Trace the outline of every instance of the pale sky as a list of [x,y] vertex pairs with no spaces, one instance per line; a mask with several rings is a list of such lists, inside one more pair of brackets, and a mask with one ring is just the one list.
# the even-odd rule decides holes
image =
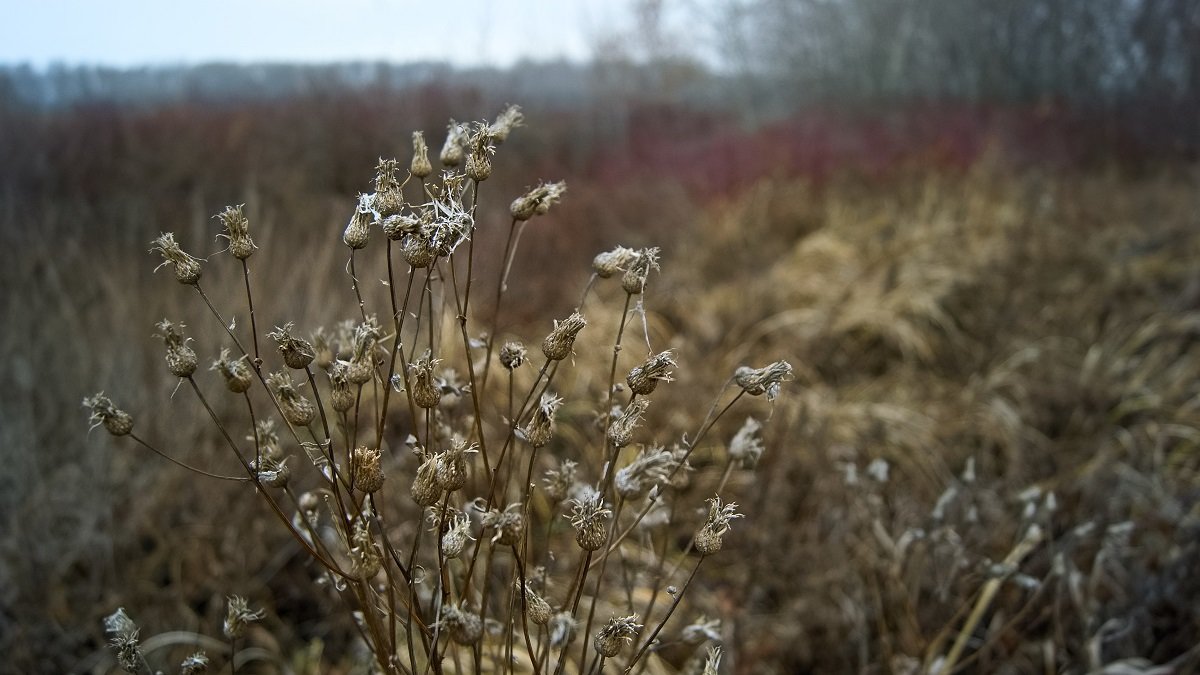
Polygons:
[[597,40],[618,25],[630,25],[629,0],[268,0],[0,0],[0,64],[28,63],[40,67],[54,63],[129,66],[230,61],[320,62],[353,60],[448,61],[462,65],[508,65],[521,58],[548,59],[563,57],[582,61],[591,57]]

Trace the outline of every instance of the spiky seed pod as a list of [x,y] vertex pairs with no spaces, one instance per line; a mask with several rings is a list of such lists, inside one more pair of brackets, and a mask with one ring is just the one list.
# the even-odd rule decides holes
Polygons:
[[397,177],[398,163],[395,159],[384,159],[380,158],[376,168],[375,185],[376,191],[371,201],[372,210],[378,219],[385,219],[391,216],[399,214],[404,204],[404,200]]
[[501,144],[505,141],[512,130],[522,125],[524,120],[523,114],[519,106],[515,105],[509,105],[498,115],[496,119],[488,128],[488,133],[491,138],[497,145]]
[[415,233],[402,239],[401,248],[402,255],[410,266],[417,269],[422,269],[428,267],[436,257],[436,252],[424,236]]
[[228,390],[234,393],[244,393],[249,389],[252,383],[252,372],[246,361],[245,357],[234,359],[230,357],[229,349],[222,349],[218,358],[212,364],[210,369],[218,372],[222,377]]
[[642,625],[635,622],[640,617],[636,614],[625,617],[612,617],[607,624],[594,636],[594,644],[598,653],[605,658],[611,658],[617,655],[624,644],[632,641],[642,627]]
[[483,528],[495,530],[491,539],[492,544],[497,543],[504,546],[515,546],[520,540],[524,527],[524,520],[519,510],[522,505],[513,503],[506,507],[503,511],[495,509],[487,511],[482,518]]
[[495,152],[495,146],[489,133],[489,127],[485,124],[479,123],[475,127],[468,141],[469,152],[466,158],[465,172],[468,177],[477,182],[481,182],[489,178],[492,172],[492,157]]
[[522,430],[526,439],[532,447],[537,448],[544,447],[554,435],[554,415],[562,403],[562,398],[552,394],[543,394],[526,427]]
[[577,463],[571,460],[562,460],[558,468],[546,470],[543,482],[547,497],[554,503],[562,502],[566,498],[576,481],[577,469]]
[[140,672],[143,659],[139,644],[139,628],[130,618],[122,607],[107,617],[103,621],[106,632],[111,633],[110,646],[116,651],[118,664],[125,671],[132,674]]
[[670,349],[650,357],[642,364],[631,370],[626,379],[631,391],[636,394],[645,396],[653,392],[660,381],[665,382],[673,381],[669,369],[677,366]]
[[385,475],[381,463],[381,453],[379,449],[362,446],[354,449],[353,482],[355,487],[366,493],[375,493],[383,486]]
[[351,541],[350,557],[351,561],[351,575],[358,579],[366,581],[371,579],[377,575],[381,567],[382,557],[379,549],[371,537],[367,520],[361,516],[354,523]]
[[432,166],[429,158],[428,147],[422,131],[415,131],[412,133],[413,155],[410,165],[410,173],[419,179],[423,179],[429,176],[432,172]]
[[316,410],[314,404],[299,393],[290,376],[283,372],[275,372],[267,376],[267,384],[277,399],[282,413],[289,423],[303,427],[312,422],[316,414]]
[[181,675],[201,675],[208,672],[210,662],[205,652],[201,651],[197,651],[184,659],[180,665]]
[[515,220],[525,221],[537,215],[544,215],[552,205],[560,201],[566,189],[565,181],[554,183],[542,183],[516,199],[510,204],[510,213]]
[[510,371],[512,371],[521,366],[525,361],[527,357],[527,350],[523,344],[517,341],[510,341],[503,344],[499,353],[499,360],[503,367]]
[[282,327],[278,327],[273,331],[268,333],[268,337],[276,342],[279,352],[288,368],[304,370],[315,358],[315,350],[312,344],[307,341],[292,334],[295,325],[291,321]]
[[265,615],[264,610],[250,610],[246,600],[238,596],[232,596],[228,598],[227,611],[223,625],[223,634],[230,639],[237,639],[243,637],[248,624],[262,619]]
[[702,555],[711,555],[721,550],[724,536],[729,530],[731,520],[742,517],[742,514],[736,513],[737,503],[731,503],[723,506],[719,496],[707,500],[710,506],[706,521],[695,536],[694,548]]
[[649,399],[639,398],[630,403],[619,416],[613,419],[608,429],[608,437],[613,446],[619,448],[625,447],[631,441],[633,434],[649,404]]
[[427,351],[422,358],[410,364],[410,389],[412,393],[413,402],[419,407],[427,409],[436,407],[441,399],[442,393],[441,384],[434,375],[434,371],[440,360],[431,358]]
[[92,396],[83,398],[83,406],[91,411],[89,419],[93,426],[102,425],[112,436],[121,436],[131,434],[133,427],[133,419],[128,413],[115,407],[112,402],[102,391]]
[[781,360],[758,369],[743,366],[736,369],[734,377],[736,384],[748,394],[755,396],[765,394],[768,400],[772,401],[778,396],[782,382],[792,379],[793,373],[793,368],[788,362]]
[[256,247],[248,232],[248,220],[243,212],[244,204],[234,206],[227,206],[224,211],[216,215],[225,230],[220,236],[226,238],[229,242],[229,251],[236,259],[245,260],[251,256]]
[[468,542],[475,539],[470,535],[470,518],[460,513],[452,517],[448,528],[441,538],[442,554],[445,559],[454,559],[461,555]]
[[443,607],[440,623],[444,631],[449,635],[451,640],[462,645],[473,645],[481,639],[483,632],[483,623],[479,616],[459,606],[447,605]]
[[331,405],[337,412],[346,412],[355,405],[355,395],[351,389],[349,378],[350,369],[348,363],[341,361],[336,361],[328,370],[328,377],[330,382],[331,396]]
[[366,322],[356,324],[353,329],[351,356],[348,366],[347,378],[351,384],[361,385],[370,381],[374,375],[376,364],[376,347],[380,332],[374,316],[369,316]]
[[523,585],[518,581],[514,581],[515,591],[522,597],[526,617],[536,625],[546,625],[550,620],[552,613],[552,609],[548,602],[536,592],[532,588],[527,582]]
[[159,332],[155,335],[163,340],[166,347],[166,361],[170,372],[177,377],[184,378],[190,377],[196,370],[198,363],[196,352],[185,344],[191,339],[183,336],[182,329],[186,327],[183,323],[175,324],[165,319],[155,325]]
[[652,447],[649,451],[643,449],[632,463],[618,471],[615,476],[614,485],[618,494],[627,499],[639,497],[652,487],[665,481],[678,466],[678,462],[672,452],[661,447]]
[[458,166],[463,161],[464,153],[463,145],[466,137],[466,127],[451,119],[447,128],[447,135],[440,154],[440,161],[446,167]]
[[633,249],[619,246],[611,251],[600,253],[593,260],[593,270],[599,278],[610,278],[618,272],[629,268],[638,256],[638,252]]
[[582,329],[587,323],[581,314],[575,312],[561,321],[555,320],[553,330],[543,341],[542,350],[548,360],[562,360],[571,354],[575,340]]
[[457,438],[451,445],[450,449],[438,455],[436,478],[439,486],[448,493],[462,488],[465,484],[467,479],[466,464],[466,455],[477,452],[477,444],[469,444]]
[[387,238],[392,241],[399,241],[406,235],[412,234],[418,230],[420,226],[420,222],[415,215],[401,213],[389,216],[381,221],[380,225],[382,230]]
[[743,425],[730,441],[729,446],[730,457],[743,469],[754,469],[764,451],[764,447],[759,434],[762,428],[762,424],[752,417],[748,417]]
[[573,506],[570,521],[576,532],[576,542],[584,551],[595,551],[604,546],[607,541],[607,522],[612,513],[604,502],[602,494],[590,488],[586,494],[577,499],[571,500]]
[[629,294],[634,295],[643,293],[650,271],[659,269],[658,257],[659,249],[655,247],[640,250],[635,258],[626,269],[621,280],[622,288]]
[[419,506],[430,506],[434,504],[440,499],[442,492],[436,481],[436,474],[437,464],[436,457],[431,453],[418,449],[417,453],[422,459],[411,487],[411,496]]
[[374,217],[372,195],[360,194],[356,208],[343,233],[343,243],[354,250],[362,249],[367,245],[369,238],[369,227]]
[[171,264],[174,269],[177,281],[184,284],[194,285],[198,283],[201,273],[200,260],[184,252],[175,240],[173,233],[163,233],[152,242],[152,252],[159,252],[165,260],[162,264]]

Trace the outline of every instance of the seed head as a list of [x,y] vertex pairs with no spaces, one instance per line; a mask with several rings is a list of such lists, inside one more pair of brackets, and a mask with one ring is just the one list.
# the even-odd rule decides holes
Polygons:
[[639,497],[652,487],[665,481],[679,465],[674,453],[659,446],[654,446],[647,450],[643,449],[632,463],[616,472],[614,484],[618,494],[627,499]]
[[437,255],[428,238],[421,233],[414,233],[403,238],[401,244],[401,252],[407,263],[413,268],[422,269],[429,266]]
[[181,671],[181,675],[200,675],[207,672],[210,662],[205,652],[201,651],[197,651],[183,660],[180,665]]
[[362,446],[354,449],[353,481],[355,486],[365,493],[373,493],[381,489],[384,482],[385,476],[381,463],[381,453],[379,449]]
[[635,262],[639,255],[637,250],[619,246],[611,251],[598,254],[593,261],[593,269],[596,275],[601,278],[611,278],[616,272],[626,270]]
[[576,542],[583,550],[594,551],[604,546],[607,540],[607,533],[606,524],[611,515],[611,511],[604,502],[602,494],[593,489],[589,489],[584,495],[577,499],[571,500],[572,510],[570,521],[576,532]]
[[650,271],[659,269],[658,257],[659,249],[655,247],[642,249],[638,252],[636,257],[629,265],[625,271],[621,282],[623,290],[632,295],[639,294],[643,292]]
[[468,444],[460,439],[454,439],[449,449],[439,454],[437,460],[436,479],[440,488],[448,492],[452,492],[461,488],[465,485],[467,479],[466,466],[466,455],[477,452],[478,444]]
[[613,419],[608,429],[608,438],[616,448],[620,448],[628,445],[636,428],[640,424],[642,416],[649,405],[649,399],[639,398],[629,404],[620,415]]
[[244,205],[228,206],[214,217],[219,219],[225,231],[217,236],[228,240],[229,244],[228,249],[233,256],[240,260],[245,260],[251,256],[256,247],[248,232],[248,220],[243,212]]
[[440,162],[447,167],[453,167],[462,163],[464,155],[463,146],[466,140],[467,131],[466,126],[458,123],[451,118],[447,128],[447,135],[440,154]]
[[428,148],[422,131],[414,131],[412,135],[413,151],[413,155],[410,166],[410,173],[414,176],[420,179],[424,179],[432,173],[432,166],[428,154]]
[[477,123],[474,128],[468,141],[469,152],[466,158],[465,172],[468,177],[477,182],[481,182],[487,179],[492,174],[492,157],[495,152],[495,145],[489,131],[489,126],[484,123]]
[[355,395],[351,390],[349,378],[350,370],[349,364],[344,361],[337,361],[327,370],[331,389],[331,404],[335,411],[344,412],[355,406]]
[[289,423],[298,426],[307,426],[314,419],[316,412],[314,404],[298,392],[289,374],[282,372],[275,372],[267,376],[267,384],[278,400],[282,413]]
[[483,623],[479,616],[465,609],[461,606],[447,605],[442,608],[442,617],[438,623],[454,642],[463,645],[473,645],[481,639],[483,631]]
[[440,360],[431,358],[427,350],[422,358],[410,364],[410,387],[414,403],[419,407],[426,409],[437,407],[442,395],[441,383],[434,375],[435,369]]
[[375,371],[375,349],[381,333],[374,315],[367,317],[367,321],[356,324],[353,329],[351,359],[348,365],[348,378],[351,384],[360,385],[370,381]]
[[276,422],[272,417],[256,421],[253,435],[246,437],[247,440],[253,442],[262,454],[276,460],[281,460],[283,456],[276,427]]
[[155,335],[164,341],[166,348],[166,361],[170,372],[177,377],[184,378],[190,377],[195,371],[198,364],[196,353],[186,344],[190,339],[183,336],[182,329],[186,327],[183,323],[175,324],[165,319],[155,325],[159,332]]
[[555,320],[552,332],[543,340],[542,351],[548,360],[562,360],[571,354],[575,340],[578,334],[587,323],[585,319],[577,311],[561,321]]
[[647,395],[653,392],[660,381],[665,382],[673,381],[669,369],[677,366],[670,350],[668,350],[650,357],[642,364],[631,370],[627,377],[627,382],[632,392],[639,395]]
[[91,410],[89,421],[92,423],[92,427],[102,425],[112,436],[122,436],[131,433],[133,426],[133,419],[127,412],[117,409],[110,400],[102,391],[92,396],[83,398],[83,406]]
[[631,642],[643,625],[636,623],[639,617],[636,613],[626,617],[612,617],[607,624],[597,634],[594,639],[595,648],[600,655],[606,658],[611,658],[617,655],[624,643]]
[[441,496],[442,492],[436,481],[436,473],[437,465],[436,456],[417,447],[415,451],[422,460],[417,470],[411,489],[411,494],[415,502],[421,506],[430,506],[436,503]]
[[526,221],[536,215],[544,215],[552,205],[560,201],[566,189],[565,181],[555,183],[542,183],[513,201],[510,207],[510,212],[513,218],[519,221]]
[[562,460],[557,469],[550,469],[546,471],[543,483],[548,498],[555,503],[563,501],[567,496],[576,482],[577,470],[577,463],[571,460]]
[[762,428],[762,424],[752,417],[748,417],[743,425],[730,441],[729,448],[730,457],[743,469],[754,469],[764,451],[763,445],[759,434]]
[[550,620],[552,611],[548,602],[531,588],[527,582],[523,585],[518,581],[515,582],[516,590],[522,597],[526,615],[531,622],[537,625],[546,625]]
[[744,366],[738,368],[735,372],[734,378],[736,383],[748,394],[756,396],[766,394],[768,401],[773,401],[779,394],[782,382],[792,379],[793,369],[789,363],[781,360],[759,369],[754,369]]
[[527,350],[522,343],[515,341],[505,342],[501,348],[499,354],[499,359],[501,363],[507,370],[512,371],[521,366],[525,361],[527,357]]
[[245,357],[234,359],[230,357],[229,349],[222,349],[218,359],[213,362],[210,369],[219,372],[225,382],[227,388],[234,393],[243,393],[249,389],[252,383],[252,372],[246,361]]
[[372,198],[371,203],[374,218],[380,220],[399,214],[404,204],[404,200],[400,188],[400,184],[397,179],[398,163],[395,159],[384,159],[380,158],[377,163],[375,181],[376,191]]
[[228,599],[227,612],[224,620],[223,629],[224,635],[231,640],[243,637],[248,624],[262,619],[265,615],[264,610],[250,610],[246,600],[238,596],[232,596]]
[[443,556],[447,559],[455,559],[462,553],[466,546],[468,541],[474,540],[470,533],[470,519],[464,514],[458,513],[451,517],[448,529],[442,536],[441,540]]
[[387,217],[380,221],[380,225],[386,237],[392,241],[399,241],[406,235],[412,234],[418,231],[421,225],[420,221],[416,216],[411,214],[399,213]]
[[710,507],[707,520],[695,536],[695,549],[703,555],[710,555],[721,550],[723,543],[723,536],[730,530],[730,521],[743,515],[736,513],[737,503],[731,503],[723,506],[719,496],[709,500]]
[[488,134],[497,146],[505,141],[512,130],[523,125],[524,118],[520,107],[516,105],[510,105],[498,115],[496,119],[488,128]]
[[351,561],[351,574],[355,577],[362,580],[371,580],[381,569],[382,557],[378,548],[371,537],[367,519],[361,516],[355,521],[351,541],[350,557]]
[[562,403],[562,398],[552,394],[543,394],[528,423],[523,431],[525,437],[532,447],[537,448],[544,447],[553,436],[555,427],[554,422],[555,413]]
[[524,528],[524,523],[520,510],[521,506],[518,502],[510,505],[503,510],[493,509],[486,512],[482,519],[482,524],[485,529],[493,529],[494,533],[491,540],[493,544],[498,543],[505,546],[515,546],[519,541]]
[[303,370],[314,360],[315,352],[313,345],[306,340],[295,336],[291,332],[294,328],[294,324],[290,322],[281,327],[277,327],[274,331],[268,333],[268,337],[276,341],[278,349],[288,368]]
[[369,227],[374,218],[372,195],[360,194],[358,198],[358,203],[343,233],[343,243],[354,250],[362,249],[367,245],[369,237]]
[[196,285],[201,275],[200,260],[184,252],[175,240],[173,233],[163,233],[152,242],[152,252],[159,252],[165,260],[159,267],[166,264],[171,264],[174,268],[177,280],[181,283],[192,285]]
[[110,645],[116,652],[119,666],[128,673],[138,673],[144,660],[139,645],[139,629],[122,608],[118,610],[104,619],[105,631],[113,635],[110,639]]

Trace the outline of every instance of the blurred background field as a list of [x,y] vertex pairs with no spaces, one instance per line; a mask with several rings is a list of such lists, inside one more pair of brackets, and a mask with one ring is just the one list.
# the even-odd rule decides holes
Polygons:
[[[350,630],[332,623],[298,556],[249,490],[203,482],[88,427],[79,399],[100,388],[119,398],[150,437],[181,439],[192,463],[235,469],[163,370],[153,323],[194,303],[146,251],[158,232],[175,231],[186,248],[206,256],[219,250],[213,213],[243,202],[263,255],[255,274],[279,290],[258,325],[331,323],[352,306],[340,236],[356,193],[367,190],[377,157],[409,158],[415,128],[439,147],[448,120],[490,119],[509,102],[522,105],[527,120],[499,153],[479,236],[489,248],[503,247],[507,203],[538,179],[568,181],[565,201],[527,231],[518,255],[531,268],[512,280],[503,332],[535,340],[576,302],[594,255],[615,245],[663,247],[663,271],[647,299],[648,310],[685,367],[665,397],[693,411],[741,364],[785,357],[798,373],[768,414],[767,451],[756,470],[737,471],[730,482],[747,516],[691,592],[687,614],[721,618],[727,673],[934,673],[976,606],[984,612],[965,637],[956,672],[1176,673],[1200,670],[1200,54],[1200,5],[1184,0],[1099,1],[633,1],[591,36],[589,58],[462,64],[436,53],[421,62],[227,63],[134,66],[9,64],[0,67],[0,326],[5,365],[0,376],[0,671],[108,672],[102,618],[121,605],[137,615],[144,638],[176,629],[216,635],[228,593],[248,593],[270,613],[254,640],[295,672],[362,672]],[[721,475],[717,456],[744,416],[719,429],[696,468]],[[687,655],[663,651],[663,672],[681,672]],[[480,259],[477,277],[491,281],[499,272],[497,259]],[[1014,558],[1031,523],[1045,538]],[[240,278],[215,279],[214,296],[237,292]]]

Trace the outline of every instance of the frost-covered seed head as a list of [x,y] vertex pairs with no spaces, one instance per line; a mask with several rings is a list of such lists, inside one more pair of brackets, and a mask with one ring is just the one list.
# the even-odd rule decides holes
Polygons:
[[624,644],[632,641],[642,627],[642,625],[635,622],[640,617],[636,614],[625,617],[612,617],[608,622],[597,634],[594,639],[595,648],[600,655],[606,658],[611,658],[617,655]]
[[639,395],[648,395],[654,391],[659,382],[668,382],[672,381],[670,369],[677,366],[670,349],[656,355],[650,356],[645,362],[631,370],[626,379],[631,391]]
[[381,462],[381,451],[377,448],[370,448],[362,446],[354,449],[353,483],[356,487],[365,493],[373,493],[382,488],[385,477]]
[[744,366],[737,368],[734,377],[736,384],[748,394],[756,396],[766,394],[768,400],[772,401],[778,396],[782,382],[792,379],[793,369],[789,363],[781,360],[759,369],[755,369]]
[[152,242],[152,252],[159,252],[165,260],[162,264],[172,264],[177,280],[181,283],[192,285],[197,284],[201,274],[200,260],[188,254],[182,250],[176,241],[173,233],[163,233]]
[[555,320],[552,332],[543,340],[542,351],[548,360],[562,360],[571,354],[575,340],[582,329],[588,323],[581,314],[575,312],[561,321]]
[[288,368],[300,370],[304,369],[315,359],[315,350],[312,344],[305,340],[292,334],[295,325],[290,322],[281,327],[276,327],[274,331],[268,333],[268,337],[276,342],[279,352]]
[[112,402],[104,393],[101,392],[83,399],[83,406],[90,409],[91,413],[89,419],[93,426],[102,425],[112,436],[121,436],[130,434],[133,427],[133,419],[128,413],[115,407]]
[[165,319],[156,324],[157,331],[156,336],[163,340],[166,347],[166,361],[170,372],[177,377],[184,378],[190,377],[196,370],[198,363],[197,354],[186,344],[190,339],[185,337],[182,332],[185,325],[181,323],[175,324]]

